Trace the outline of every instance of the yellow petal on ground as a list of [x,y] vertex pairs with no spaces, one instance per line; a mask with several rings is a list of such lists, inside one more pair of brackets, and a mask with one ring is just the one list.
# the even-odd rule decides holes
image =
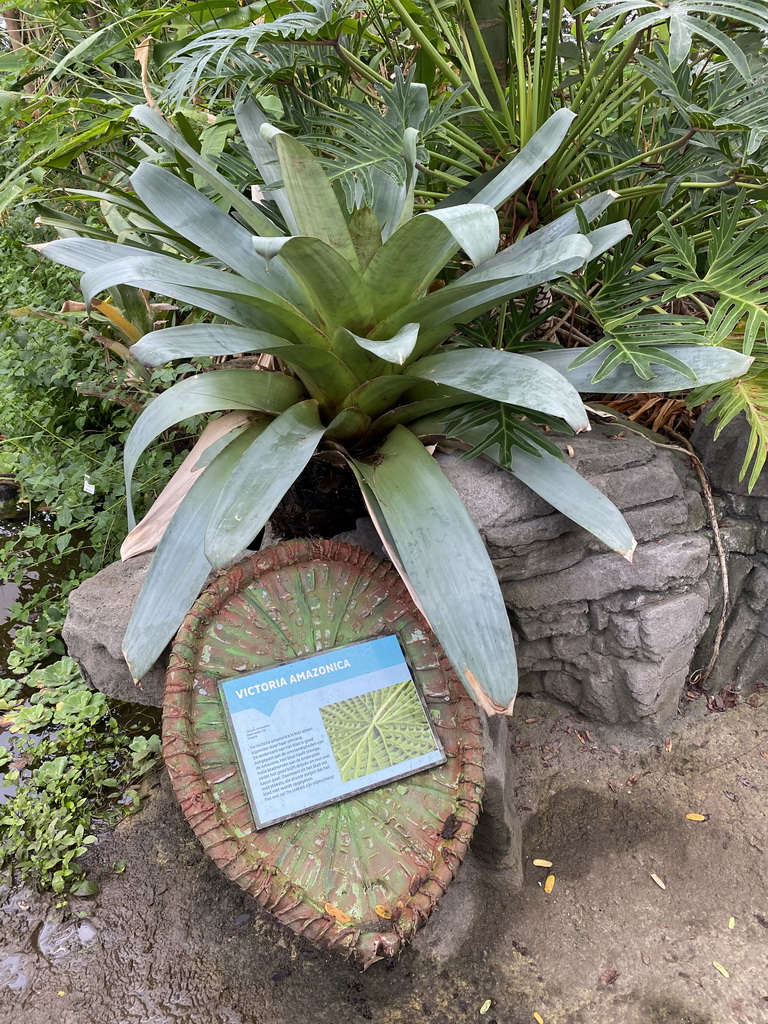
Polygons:
[[491,1006],[493,1002],[487,998],[480,1008],[480,1014],[483,1015],[487,1013]]
[[538,1024],[544,1024],[544,1021],[542,1017],[538,1012],[534,1012],[533,1014],[533,1018],[537,1023]]
[[533,865],[539,867],[552,868],[552,862],[548,860],[544,859],[537,859],[539,858],[533,860]]
[[697,813],[687,813],[684,817],[688,820],[699,822],[707,821],[707,816]]
[[555,878],[554,874],[547,875],[544,885],[544,891],[549,894],[553,890],[555,883]]
[[732,915],[729,919],[728,924],[728,928],[732,930],[735,926],[735,919]]
[[717,961],[713,962],[713,967],[725,978],[730,978],[729,972]]
[[340,924],[349,924],[352,920],[351,916],[342,911],[340,908],[330,903],[325,903],[324,908],[325,912]]
[[660,877],[653,872],[651,875],[652,880],[662,889],[666,889],[666,885]]

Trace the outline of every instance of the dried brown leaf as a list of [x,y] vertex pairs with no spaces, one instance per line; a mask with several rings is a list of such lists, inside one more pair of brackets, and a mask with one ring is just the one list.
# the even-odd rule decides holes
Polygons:
[[613,968],[608,968],[600,975],[599,984],[603,986],[607,986],[613,984],[619,976],[619,972]]

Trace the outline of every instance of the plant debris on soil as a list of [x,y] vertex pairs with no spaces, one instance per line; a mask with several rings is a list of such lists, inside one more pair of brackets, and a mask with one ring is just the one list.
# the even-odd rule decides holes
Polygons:
[[[663,732],[596,725],[545,701],[521,697],[509,731],[517,781],[515,799],[522,826],[523,882],[515,885],[515,872],[482,865],[470,855],[424,930],[398,960],[376,964],[367,971],[286,934],[206,858],[178,809],[163,771],[154,777],[145,809],[126,820],[88,854],[87,868],[101,893],[58,908],[53,896],[7,887],[0,895],[0,1024],[352,1024],[459,1024],[480,1020],[505,1024],[760,1024],[768,1022],[768,697],[762,692],[723,713],[711,713],[703,700],[689,701]],[[557,882],[548,894],[544,886],[550,872]]]

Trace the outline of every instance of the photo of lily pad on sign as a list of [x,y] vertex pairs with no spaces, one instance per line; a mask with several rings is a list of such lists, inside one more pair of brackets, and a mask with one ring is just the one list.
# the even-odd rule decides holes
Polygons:
[[435,750],[435,739],[412,680],[402,682],[327,705],[319,709],[342,781],[347,782],[396,765]]

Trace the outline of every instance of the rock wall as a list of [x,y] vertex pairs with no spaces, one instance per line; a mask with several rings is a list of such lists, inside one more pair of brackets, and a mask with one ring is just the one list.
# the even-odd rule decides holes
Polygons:
[[[722,606],[722,582],[698,479],[691,458],[620,424],[601,425],[563,445],[572,466],[604,492],[622,510],[639,543],[632,564],[613,553],[507,473],[483,459],[461,462],[456,455],[438,454],[440,464],[466,504],[487,545],[497,571],[517,638],[521,691],[546,694],[593,719],[611,723],[661,722],[674,713],[692,671],[708,662]],[[732,596],[722,648],[709,684],[714,691],[733,683],[746,691],[764,681],[768,653],[768,480],[750,497],[736,476],[740,462],[734,454],[738,423],[715,444],[702,425],[695,440],[712,476],[728,563]],[[138,689],[132,681],[120,653],[122,636],[148,560],[145,556],[104,570],[72,593],[64,635],[69,649],[93,685],[121,699],[161,704],[164,670],[162,659]],[[373,548],[369,526],[360,521],[359,530],[342,538]]]
[[[764,470],[751,494],[748,489],[748,478],[740,481],[739,476],[750,432],[742,415],[728,425],[715,441],[714,428],[700,419],[692,438],[693,445],[705,465],[714,496],[722,543],[726,553],[730,596],[725,616],[725,628],[719,653],[706,687],[714,693],[728,686],[742,695],[768,684],[768,471]],[[710,624],[694,663],[694,669],[706,665],[723,608],[722,587],[718,587]]]
[[627,724],[674,714],[698,643],[708,624],[710,542],[703,529],[706,515],[691,460],[619,425],[601,426],[568,442],[570,464],[600,489],[622,510],[639,543],[632,564],[613,553],[511,476],[484,460],[460,463],[455,456],[439,456],[442,467],[469,508],[494,562],[517,636],[521,691],[548,695],[597,720]]

